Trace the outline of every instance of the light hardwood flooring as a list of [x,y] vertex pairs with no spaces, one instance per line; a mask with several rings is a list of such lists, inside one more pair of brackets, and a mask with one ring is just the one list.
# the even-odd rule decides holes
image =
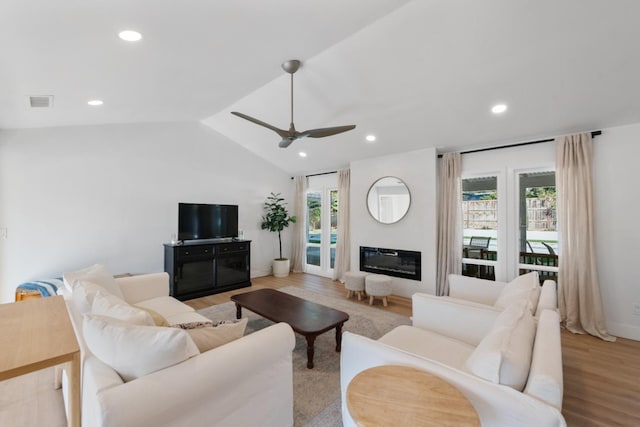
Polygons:
[[[564,374],[564,391],[563,414],[569,426],[640,426],[640,342],[620,338],[614,343],[606,342],[589,336],[575,335],[562,330],[562,343]],[[66,425],[60,390],[53,390],[53,370],[44,370],[37,373],[0,382],[0,426],[24,427],[39,426],[59,426]],[[286,278],[265,277],[252,279],[252,287],[209,296],[187,301],[189,305],[197,309],[230,301],[230,295],[265,288],[299,287],[330,296],[345,297],[346,293],[342,284],[322,277],[303,274],[293,274]],[[374,307],[407,316],[411,316],[411,301],[406,298],[391,296],[388,307],[383,307],[379,300],[374,301]],[[360,304],[369,304],[363,300]]]

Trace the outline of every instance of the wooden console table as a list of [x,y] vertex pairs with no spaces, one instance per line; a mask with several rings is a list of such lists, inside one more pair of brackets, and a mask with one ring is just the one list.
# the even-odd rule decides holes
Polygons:
[[68,364],[69,383],[68,426],[80,426],[80,351],[64,300],[62,296],[55,296],[28,300],[0,305],[0,368],[0,381],[61,364]]
[[381,425],[410,426],[480,426],[479,418],[473,406],[459,390],[440,378],[428,372],[405,366],[386,365],[368,369],[357,374],[348,385],[346,399],[349,412],[358,426],[377,426]]

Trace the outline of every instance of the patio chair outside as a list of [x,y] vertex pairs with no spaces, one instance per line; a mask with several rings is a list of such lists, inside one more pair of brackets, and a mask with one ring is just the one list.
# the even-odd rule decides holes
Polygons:
[[490,241],[491,237],[477,236],[472,236],[469,245],[471,247],[488,249]]
[[555,255],[555,251],[554,250],[551,246],[544,242],[541,242],[546,248],[551,255]]

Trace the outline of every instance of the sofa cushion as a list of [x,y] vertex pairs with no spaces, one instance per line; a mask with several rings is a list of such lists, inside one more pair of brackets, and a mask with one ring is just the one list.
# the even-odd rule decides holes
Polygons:
[[248,318],[243,318],[236,321],[228,321],[222,322],[215,326],[209,326],[198,328],[188,329],[187,332],[193,340],[201,353],[220,346],[237,339],[243,336],[248,322]]
[[91,314],[85,314],[83,324],[84,338],[91,352],[104,363],[110,366],[121,376],[124,381],[130,381],[181,362],[198,354],[198,349],[185,330],[174,328],[169,328],[133,325],[110,317]]
[[211,320],[207,319],[206,321],[192,321],[184,323],[175,323],[170,325],[171,327],[175,327],[187,330],[196,329],[207,327],[213,327],[217,325]]
[[135,305],[133,306],[135,307],[145,311],[150,315],[153,320],[155,324],[155,326],[169,326],[169,324],[165,318],[160,314],[154,310],[150,309],[151,308],[142,307]]
[[109,292],[124,300],[124,297],[120,289],[113,276],[105,266],[98,264],[73,272],[69,272],[63,273],[63,280],[65,285],[69,291],[73,292],[74,282],[82,280],[91,282],[101,286]]
[[538,273],[534,271],[517,277],[513,280],[505,285],[494,304],[494,307],[505,309],[512,304],[523,299],[530,301],[530,311],[535,312],[540,292],[540,286],[538,277]]
[[189,312],[194,312],[193,308],[185,304],[170,296],[163,296],[141,301],[136,303],[137,306],[151,309],[157,312],[166,319],[174,315]]
[[102,287],[89,281],[81,280],[74,281],[74,289],[71,295],[71,299],[76,310],[81,314],[91,312],[95,296],[98,292],[109,293]]
[[379,341],[392,347],[433,360],[440,362],[452,367],[465,370],[465,363],[473,351],[474,347],[461,341],[427,330],[412,326],[404,325],[395,328],[379,339]]
[[515,389],[522,391],[526,382],[530,367],[536,325],[534,319],[529,309],[529,300],[521,300],[508,307],[498,316],[490,332],[481,341],[466,362],[466,366],[470,372],[489,381],[509,386]]
[[[180,313],[168,316],[164,316],[170,326],[174,326],[196,324],[203,324],[212,325],[213,323],[210,319],[194,311],[189,311]],[[188,327],[183,327],[184,330]]]
[[93,314],[106,316],[127,322],[134,325],[140,325],[155,326],[155,323],[150,314],[142,309],[131,306],[121,299],[113,295],[102,291],[98,291],[94,298],[91,313]]

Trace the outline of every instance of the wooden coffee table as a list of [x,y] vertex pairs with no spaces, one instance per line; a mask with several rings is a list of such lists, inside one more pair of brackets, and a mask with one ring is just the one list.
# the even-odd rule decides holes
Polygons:
[[263,289],[231,296],[231,300],[236,304],[236,315],[239,320],[242,314],[242,307],[251,311],[274,322],[284,322],[290,325],[294,331],[304,336],[307,342],[307,369],[313,369],[314,343],[317,336],[334,328],[336,332],[336,352],[341,352],[342,325],[350,318],[347,313],[309,301],[272,289]]

